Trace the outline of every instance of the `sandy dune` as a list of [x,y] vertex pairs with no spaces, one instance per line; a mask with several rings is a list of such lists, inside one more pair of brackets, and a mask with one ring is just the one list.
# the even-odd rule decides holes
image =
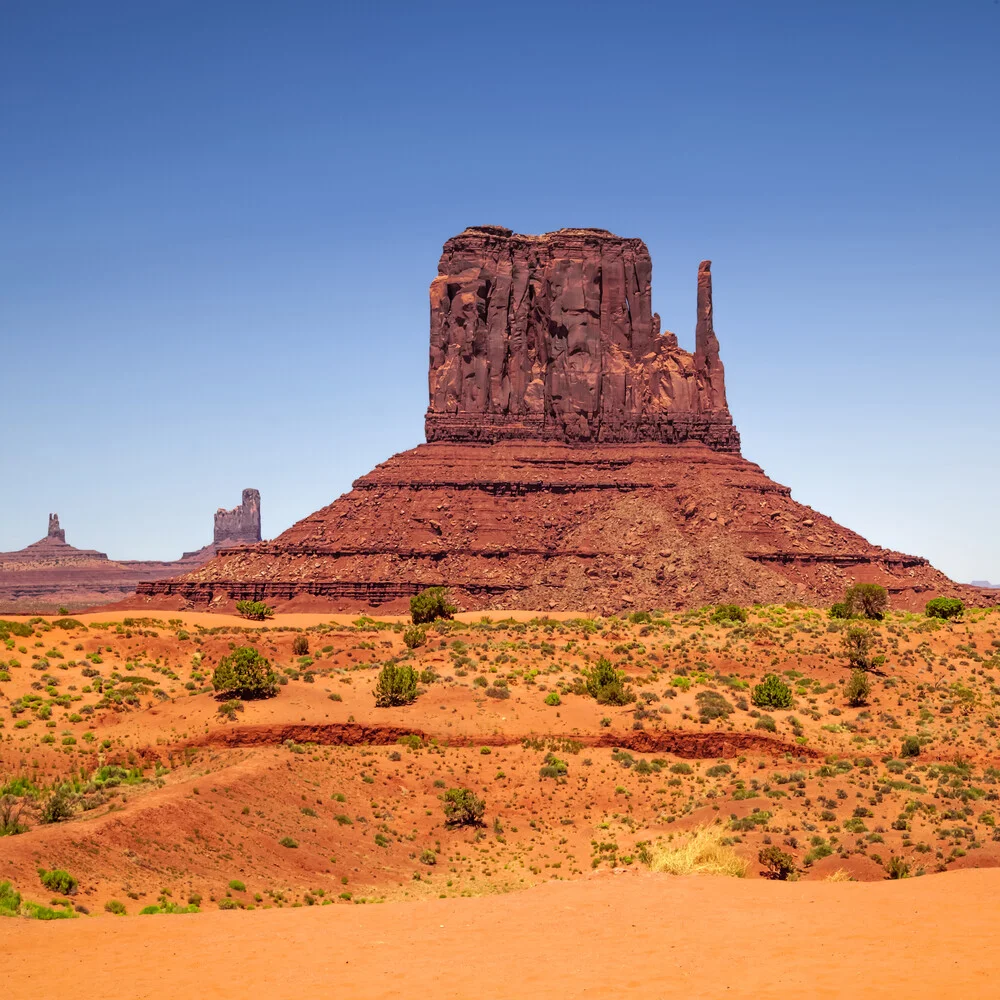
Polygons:
[[310,996],[459,998],[676,997],[963,997],[995,996],[1000,965],[995,930],[1000,913],[1000,871],[993,869],[943,874],[891,883],[774,883],[716,878],[674,878],[649,874],[605,874],[502,896],[371,906],[286,909],[252,913],[214,911],[197,915],[83,919],[49,924],[14,920],[4,923],[6,997],[262,997],[295,1000]]

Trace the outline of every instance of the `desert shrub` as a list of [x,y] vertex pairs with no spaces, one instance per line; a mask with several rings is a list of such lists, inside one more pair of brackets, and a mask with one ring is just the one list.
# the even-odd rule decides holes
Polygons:
[[289,836],[281,837],[278,842],[280,846],[291,849],[297,848],[299,845],[295,839]]
[[725,719],[735,710],[724,696],[714,691],[707,690],[699,692],[696,696],[700,721],[707,722],[720,718]]
[[432,866],[436,865],[437,859],[435,852],[430,849],[426,849],[421,852],[419,859],[420,863],[428,866]]
[[510,693],[508,685],[506,681],[501,679],[497,679],[493,683],[486,691],[486,696],[500,700],[504,700],[510,698]]
[[747,621],[747,612],[738,605],[732,604],[719,604],[714,610],[711,616],[711,621],[715,623],[732,622],[737,622],[742,623]]
[[733,772],[731,768],[727,763],[719,763],[721,764],[714,765],[706,770],[706,776],[712,778],[724,776]]
[[385,663],[379,672],[374,691],[376,707],[394,707],[412,703],[417,698],[417,673],[411,666],[405,664],[401,665],[391,660]]
[[213,684],[218,694],[228,694],[245,699],[272,697],[277,694],[279,685],[278,678],[272,669],[269,661],[255,648],[248,646],[236,648],[231,654],[223,657],[213,672]]
[[871,684],[865,671],[860,669],[854,669],[845,684],[844,693],[849,705],[853,707],[859,707],[866,704],[871,690]]
[[568,764],[550,752],[546,754],[542,766],[539,771],[540,777],[547,778],[554,778],[559,779],[565,777],[568,772]]
[[903,738],[899,757],[904,758],[910,758],[919,756],[921,751],[921,747],[919,739],[915,736],[908,736]]
[[416,625],[430,623],[438,619],[451,619],[458,608],[450,604],[447,589],[443,587],[437,586],[425,589],[411,598],[410,605],[411,621]]
[[309,652],[309,642],[307,636],[300,634],[293,639],[292,648],[293,655],[298,656],[306,656]]
[[751,700],[754,705],[760,708],[787,709],[792,706],[792,690],[778,675],[771,673],[764,676],[763,681],[754,687],[751,694]]
[[625,685],[625,672],[616,668],[606,657],[600,657],[594,667],[585,671],[585,684],[587,693],[600,704],[625,705],[635,700],[635,693]]
[[62,617],[56,619],[51,622],[52,626],[60,628],[64,630],[81,629],[86,629],[86,626],[81,622],[75,619],[67,617]]
[[852,668],[863,671],[869,670],[874,664],[874,660],[871,654],[875,641],[875,636],[871,629],[861,625],[848,627],[841,639],[843,649]]
[[654,871],[680,875],[702,874],[723,875],[741,878],[747,874],[748,863],[738,856],[733,848],[723,843],[725,832],[721,827],[700,827],[691,832],[689,839],[684,844],[676,846],[660,845],[648,851],[649,867]]
[[850,614],[874,620],[881,620],[888,608],[888,593],[885,587],[875,584],[858,583],[846,589],[844,602]]
[[117,900],[109,900],[104,905],[105,912],[115,915],[126,915],[127,911],[124,904]]
[[835,619],[848,619],[852,616],[850,610],[845,602],[836,602],[829,608],[829,617]]
[[42,823],[47,824],[57,823],[73,815],[72,794],[69,787],[61,785],[53,789],[43,803],[41,808],[40,819]]
[[259,601],[255,601],[241,600],[236,602],[236,609],[238,614],[245,618],[253,620],[262,620],[273,617],[274,609],[263,602]]
[[27,828],[22,821],[23,805],[13,794],[2,794],[0,798],[0,837],[16,835],[25,832]]
[[245,884],[242,880],[232,879],[228,885],[230,890],[241,892],[245,892],[246,888]]
[[231,721],[235,721],[237,713],[245,710],[242,700],[237,699],[230,699],[219,706],[218,712]]
[[0,916],[17,916],[20,909],[22,900],[20,894],[13,887],[10,881],[0,882]]
[[763,714],[756,721],[754,728],[773,733],[777,731],[776,723],[773,717]]
[[557,691],[551,691],[545,696],[544,702],[547,706],[556,707],[561,704],[561,698]]
[[413,649],[421,646],[426,643],[426,629],[418,625],[412,625],[404,630],[403,635],[403,641],[406,648]]
[[761,849],[758,854],[758,860],[765,870],[765,877],[777,880],[787,880],[789,876],[795,872],[795,863],[793,857],[775,845],[770,845]]
[[63,869],[46,870],[39,868],[39,875],[41,883],[47,890],[63,895],[70,895],[76,892],[78,880]]
[[454,826],[468,825],[472,826],[479,825],[485,812],[485,801],[474,794],[471,790],[464,788],[449,788],[443,796],[443,810],[448,824]]
[[910,877],[910,866],[903,858],[896,856],[892,856],[884,866],[889,879],[895,880]]
[[941,597],[937,597],[927,602],[925,606],[925,614],[929,617],[933,617],[943,619],[950,619],[960,616],[964,611],[964,605],[961,600],[953,598]]
[[0,620],[0,639],[6,639],[11,635],[23,638],[27,638],[33,636],[34,632],[30,624],[23,622],[19,622],[7,620]]
[[649,611],[636,611],[628,614],[628,621],[632,624],[648,624],[652,622],[652,617]]

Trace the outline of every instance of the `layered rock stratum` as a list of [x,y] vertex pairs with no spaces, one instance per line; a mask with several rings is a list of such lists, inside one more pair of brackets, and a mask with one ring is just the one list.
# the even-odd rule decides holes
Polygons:
[[958,594],[975,603],[979,593],[953,583],[922,558],[884,549],[791,498],[791,492],[741,455],[740,439],[727,406],[724,369],[714,328],[711,262],[697,267],[695,352],[685,352],[651,309],[651,261],[645,243],[595,229],[569,229],[534,237],[486,225],[469,229],[446,242],[430,292],[429,406],[425,420],[427,443],[394,456],[357,480],[350,492],[296,524],[269,543],[223,547],[212,561],[183,577],[139,584],[139,606],[223,608],[240,599],[264,600],[280,607],[403,610],[409,597],[432,585],[446,585],[463,608],[616,611],[634,608],[675,608],[720,601],[829,603],[854,581],[876,582],[888,587],[897,606],[918,606],[934,594]]

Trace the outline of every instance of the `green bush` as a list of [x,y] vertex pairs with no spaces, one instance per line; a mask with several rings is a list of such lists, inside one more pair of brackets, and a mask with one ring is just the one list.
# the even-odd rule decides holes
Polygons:
[[796,871],[793,857],[785,852],[775,845],[770,845],[761,849],[758,854],[758,860],[765,870],[765,877],[777,880],[786,880]]
[[552,707],[558,707],[561,703],[561,698],[557,691],[551,691],[546,696],[544,700],[545,705]]
[[773,673],[769,673],[764,677],[763,681],[754,687],[751,694],[751,700],[754,705],[760,708],[787,709],[791,707],[793,702],[791,689],[779,676]]
[[715,623],[729,622],[738,622],[742,623],[747,621],[747,613],[744,609],[737,605],[731,604],[721,604],[716,607],[711,616],[711,621]]
[[852,616],[848,606],[845,602],[837,602],[832,605],[829,610],[829,617],[835,619],[848,619]]
[[22,899],[20,893],[13,889],[11,882],[5,881],[0,883],[0,916],[17,916],[20,910]]
[[943,619],[950,619],[960,616],[964,611],[964,605],[961,600],[953,598],[937,597],[927,602],[925,606],[925,614],[929,617],[933,617]]
[[413,649],[421,646],[426,643],[426,630],[422,627],[418,625],[412,625],[404,630],[403,635],[403,641],[406,648]]
[[236,609],[238,614],[245,618],[253,620],[264,620],[268,618],[273,617],[274,609],[263,602],[259,601],[255,601],[242,600],[236,602]]
[[906,878],[910,877],[910,866],[903,858],[896,856],[892,856],[884,866],[887,873],[887,877],[894,880]]
[[847,628],[841,640],[843,649],[848,658],[850,667],[867,672],[877,662],[871,655],[875,642],[875,636],[871,629],[862,625],[852,625]]
[[289,849],[298,848],[299,844],[295,839],[289,836],[285,836],[278,841],[279,845]]
[[900,754],[900,758],[910,758],[919,756],[921,751],[921,747],[919,739],[915,736],[907,736],[902,740]]
[[855,668],[845,684],[844,693],[849,705],[853,707],[859,707],[866,704],[871,691],[871,685],[867,675],[864,670]]
[[306,656],[309,652],[309,642],[307,636],[299,634],[294,637],[292,645],[292,653],[296,656]]
[[625,672],[616,668],[606,657],[600,657],[595,666],[589,670],[584,670],[586,692],[600,704],[625,705],[635,700],[635,693],[625,685]]
[[428,588],[411,598],[410,603],[411,621],[416,625],[430,623],[438,619],[451,619],[458,608],[449,603],[448,592],[446,588],[438,586]]
[[770,716],[765,714],[760,716],[756,722],[754,728],[773,733],[777,731],[776,721]]
[[69,787],[60,785],[52,790],[42,805],[40,819],[43,824],[52,824],[69,818],[73,813],[73,796]]
[[696,698],[700,721],[704,723],[717,719],[724,719],[733,713],[734,709],[724,696],[714,691],[705,690],[697,693]]
[[245,892],[246,888],[245,884],[242,880],[234,879],[229,882],[229,889],[240,892]]
[[384,664],[379,673],[374,692],[376,707],[394,707],[412,703],[417,698],[417,672],[410,666],[405,664],[401,665],[390,660]]
[[553,778],[560,779],[566,776],[568,772],[568,764],[550,752],[546,754],[541,768],[539,773],[541,778]]
[[443,810],[448,824],[454,826],[468,825],[472,826],[479,825],[485,812],[485,801],[474,794],[471,790],[464,788],[451,788],[443,795]]
[[874,620],[881,620],[888,608],[888,591],[882,586],[875,584],[860,583],[847,588],[844,600],[850,615],[855,615]]
[[104,905],[105,912],[115,915],[126,915],[127,911],[124,904],[117,900],[109,900]]
[[246,699],[273,697],[278,693],[279,681],[268,660],[255,647],[245,646],[236,648],[231,654],[222,658],[213,673],[213,684],[218,694],[227,694]]
[[87,628],[83,623],[75,619],[67,617],[63,617],[55,619],[51,623],[52,626],[60,628],[64,630],[83,629]]
[[77,879],[64,870],[60,869],[49,870],[39,869],[39,875],[42,885],[50,891],[63,895],[70,895],[75,893],[78,885]]

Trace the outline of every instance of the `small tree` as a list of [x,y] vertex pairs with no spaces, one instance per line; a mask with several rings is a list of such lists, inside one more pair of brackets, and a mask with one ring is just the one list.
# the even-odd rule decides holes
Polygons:
[[844,693],[849,705],[853,707],[859,707],[866,704],[871,690],[871,684],[865,671],[860,669],[853,669],[845,685]]
[[379,673],[374,690],[376,707],[389,707],[400,706],[412,703],[417,698],[417,673],[412,667],[406,664],[401,665],[391,660],[385,663]]
[[844,601],[851,616],[856,615],[874,620],[882,620],[888,607],[888,591],[880,585],[859,583],[847,588]]
[[229,695],[244,699],[273,697],[277,694],[279,685],[277,676],[271,668],[270,662],[256,648],[246,646],[236,648],[231,654],[222,658],[213,673],[213,684],[217,693],[221,695]]
[[951,619],[960,616],[964,611],[964,605],[962,601],[955,598],[937,597],[927,602],[925,606],[925,614],[929,617],[944,619]]
[[765,877],[777,880],[786,880],[796,871],[794,858],[775,845],[769,845],[759,851],[758,860],[765,870]]
[[273,617],[274,609],[263,602],[255,601],[242,600],[236,602],[236,609],[239,614],[247,619],[256,620],[262,620]]
[[61,785],[54,788],[41,807],[40,819],[43,824],[49,824],[56,823],[69,818],[73,815],[73,800],[69,786]]
[[474,794],[471,790],[464,788],[451,788],[443,795],[443,807],[447,824],[454,826],[461,826],[465,825],[474,826],[479,825],[485,812],[485,801]]
[[791,688],[776,674],[768,673],[761,682],[754,687],[751,694],[751,700],[754,705],[760,708],[785,709],[791,708],[793,701]]
[[447,589],[441,586],[429,587],[410,599],[411,621],[416,625],[430,623],[438,619],[451,619],[458,608],[450,603]]
[[875,641],[875,634],[868,628],[861,625],[848,627],[842,638],[842,646],[852,668],[863,671],[870,670],[875,662],[871,654]]
[[426,640],[426,630],[422,626],[416,625],[412,625],[404,630],[403,635],[403,641],[406,648],[413,649],[425,644]]
[[308,655],[309,651],[309,642],[307,636],[299,634],[293,639],[292,648],[293,655],[302,656]]
[[585,673],[586,690],[599,704],[624,705],[634,701],[636,696],[632,690],[625,685],[625,672],[616,668],[606,657],[600,657],[595,666]]

